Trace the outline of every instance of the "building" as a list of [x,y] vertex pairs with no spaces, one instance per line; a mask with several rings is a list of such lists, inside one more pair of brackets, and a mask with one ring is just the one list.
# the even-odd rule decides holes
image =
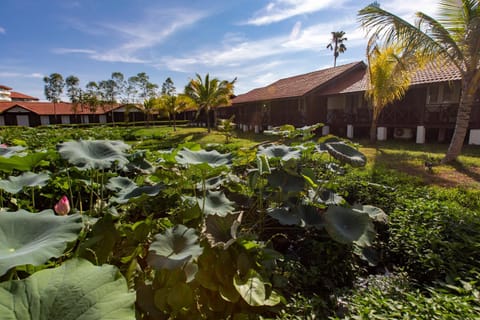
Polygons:
[[[290,124],[297,126],[310,125],[316,123],[324,123],[323,134],[330,133],[351,138],[368,137],[371,120],[371,111],[364,97],[367,86],[367,67],[362,61],[282,79],[265,87],[254,89],[233,99],[232,106],[220,110],[221,117],[228,117],[235,113],[235,122],[244,130],[262,131],[269,127]],[[383,110],[378,123],[377,136],[379,140],[394,139],[410,139],[420,143],[427,141],[448,141],[453,134],[460,95],[461,75],[454,66],[431,63],[415,74],[410,87],[403,99],[388,106]],[[470,144],[480,144],[480,99],[477,99],[471,115],[468,138]]]

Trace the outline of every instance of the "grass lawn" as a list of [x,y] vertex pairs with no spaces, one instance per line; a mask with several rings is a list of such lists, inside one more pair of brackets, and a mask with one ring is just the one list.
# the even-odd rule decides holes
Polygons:
[[[380,142],[371,146],[367,140],[356,141],[361,145],[360,149],[368,158],[368,166],[373,169],[378,166],[396,170],[421,180],[426,184],[430,184],[448,187],[480,188],[480,146],[465,146],[457,162],[446,165],[439,164],[448,148],[448,144],[416,144],[410,141],[406,142],[395,140]],[[205,128],[178,126],[175,132],[172,127],[160,127],[142,128],[133,132],[138,139],[142,139],[141,145],[146,148],[161,149],[163,145],[171,145],[176,142],[190,141],[199,143],[203,145],[214,144],[225,144],[225,136],[221,133],[214,130],[209,134]],[[250,148],[267,141],[275,141],[273,137],[260,134],[237,132],[229,144],[232,149],[241,148]],[[432,172],[425,169],[425,161],[430,161],[434,164]]]

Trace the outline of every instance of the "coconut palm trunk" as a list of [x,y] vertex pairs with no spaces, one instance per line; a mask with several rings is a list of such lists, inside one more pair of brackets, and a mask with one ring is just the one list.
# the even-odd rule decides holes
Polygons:
[[472,107],[474,103],[475,99],[475,94],[476,88],[472,88],[472,85],[468,85],[474,82],[469,79],[463,79],[462,84],[462,93],[457,114],[455,128],[449,147],[445,156],[442,160],[442,163],[447,163],[452,161],[456,159],[461,152],[468,129]]

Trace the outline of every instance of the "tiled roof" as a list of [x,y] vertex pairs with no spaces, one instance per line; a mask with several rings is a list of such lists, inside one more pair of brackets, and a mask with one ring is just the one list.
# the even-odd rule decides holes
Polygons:
[[9,87],[4,85],[0,85],[0,89],[9,90],[13,89]]
[[318,87],[326,84],[331,80],[347,71],[364,64],[360,61],[332,68],[325,69],[309,73],[281,79],[265,87],[254,89],[244,94],[238,96],[232,100],[233,104],[253,101],[257,101],[296,97],[302,96],[305,94]]
[[[53,103],[49,102],[41,102],[19,101],[9,101],[7,102],[0,102],[0,113],[3,113],[8,110],[12,108],[17,107],[23,108],[39,115],[53,115],[56,113],[57,115],[92,114],[104,114],[112,109],[110,106],[106,107],[105,109],[100,107],[94,112],[92,112],[87,108],[82,109],[79,105],[77,108],[77,113],[74,112],[71,103],[60,102],[55,104],[55,108]],[[116,105],[113,109],[118,108],[122,106]]]
[[[424,68],[418,71],[414,76],[411,82],[411,86],[420,85],[431,83],[451,81],[461,80],[461,75],[458,69],[452,64],[446,63],[442,64],[438,62],[432,62],[427,64]],[[349,93],[362,91],[366,91],[367,87],[367,71],[363,77],[363,78],[338,93]]]
[[19,92],[11,91],[11,96],[10,94],[11,99],[22,99],[38,101],[40,99],[35,97],[29,96],[27,95]]

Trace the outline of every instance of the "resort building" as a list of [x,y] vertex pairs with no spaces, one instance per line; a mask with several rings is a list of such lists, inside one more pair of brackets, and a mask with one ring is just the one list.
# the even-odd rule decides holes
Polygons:
[[[281,79],[265,87],[254,89],[233,99],[231,107],[221,108],[218,112],[221,118],[226,118],[234,114],[236,123],[244,130],[252,130],[259,132],[274,126],[289,124],[300,126],[323,123],[322,134],[330,133],[351,138],[368,137],[371,120],[371,110],[365,97],[367,86],[367,67],[362,61]],[[377,134],[378,140],[395,139],[410,139],[420,143],[428,141],[449,141],[454,130],[461,89],[461,75],[455,67],[448,65],[439,65],[432,63],[416,73],[404,98],[386,107],[382,112],[378,123]],[[478,97],[472,110],[467,141],[471,144],[480,144],[480,101]]]

